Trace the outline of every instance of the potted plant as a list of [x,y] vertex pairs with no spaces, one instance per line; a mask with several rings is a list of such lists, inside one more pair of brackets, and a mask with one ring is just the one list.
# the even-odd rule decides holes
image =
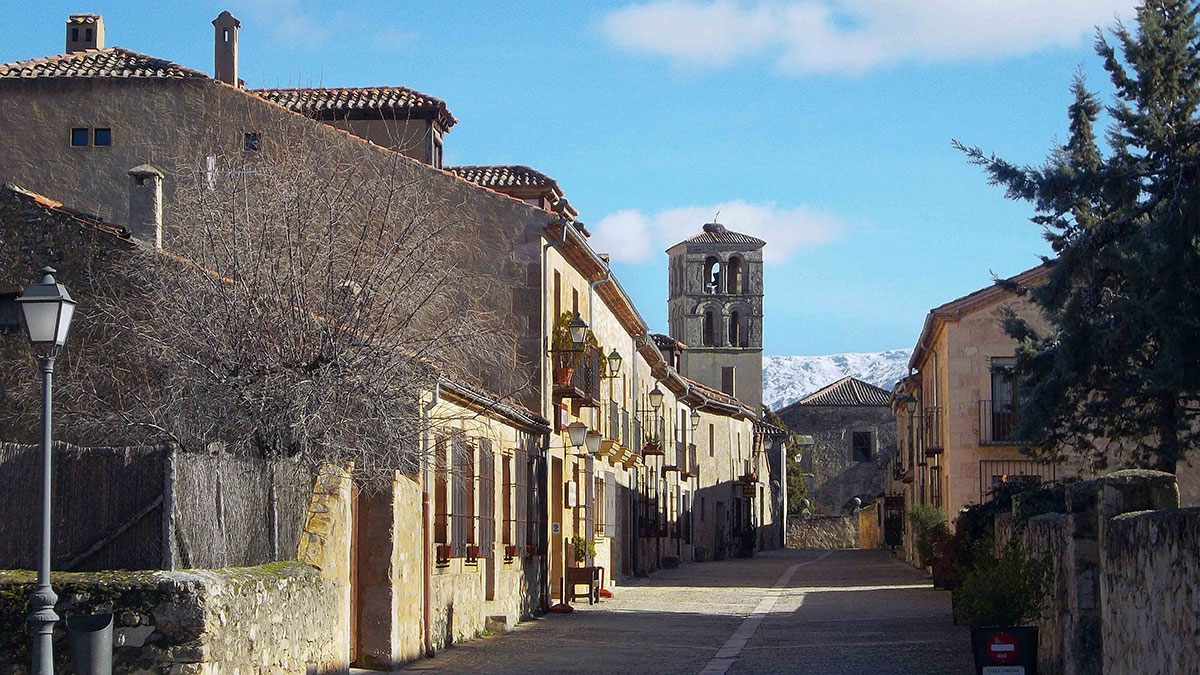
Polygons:
[[946,530],[945,516],[941,509],[927,504],[915,504],[909,512],[909,520],[911,524],[914,536],[917,553],[923,567],[930,567],[935,557],[933,546],[933,541],[938,535],[930,535],[936,529]]
[[583,566],[589,557],[595,557],[595,544],[594,540],[589,540],[575,535],[571,541],[574,551],[575,562],[579,566]]
[[1035,558],[1028,556],[1017,540],[1012,540],[998,556],[986,551],[977,556],[972,566],[964,575],[954,592],[956,620],[971,625],[973,651],[977,673],[983,673],[985,668],[998,667],[1023,668],[1026,675],[1036,675],[1038,655],[1038,627],[1031,624],[1041,616],[1043,606],[1052,589],[1052,566],[1048,557]]
[[555,357],[553,376],[555,386],[564,386],[570,383],[573,375],[574,369],[578,364],[581,354],[570,338],[569,325],[573,318],[572,312],[564,312],[558,318],[552,331],[551,344],[551,350]]
[[539,549],[537,545],[526,545],[525,549],[525,553],[526,557],[532,558],[539,555]]

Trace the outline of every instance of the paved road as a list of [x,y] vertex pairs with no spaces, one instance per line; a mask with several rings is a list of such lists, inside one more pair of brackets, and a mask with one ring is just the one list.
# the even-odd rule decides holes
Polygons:
[[471,641],[409,666],[408,670],[456,673],[707,673],[798,673],[864,675],[892,673],[944,675],[972,673],[968,630],[951,624],[949,594],[933,589],[922,575],[880,551],[790,551],[761,553],[756,559],[708,563],[664,571],[616,589],[616,597],[593,607],[578,604],[575,614],[549,616],[521,625],[513,634]]

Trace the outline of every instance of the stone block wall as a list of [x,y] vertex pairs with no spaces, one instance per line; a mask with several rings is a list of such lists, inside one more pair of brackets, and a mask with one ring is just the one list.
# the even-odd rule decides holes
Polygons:
[[807,518],[795,518],[789,519],[786,544],[790,548],[835,549],[854,549],[859,547],[859,532],[858,515],[852,516],[814,516]]
[[[114,614],[114,672],[225,673],[233,663],[244,673],[280,673],[333,672],[345,667],[344,645],[331,627],[338,622],[337,587],[312,568],[293,561],[253,567],[208,571],[55,573],[51,580],[59,599],[56,609],[61,618],[79,613],[110,612]],[[26,602],[37,579],[28,571],[3,571],[0,580],[0,671],[27,673],[29,638],[25,628]],[[56,672],[73,672],[65,627],[61,620],[55,631]]]
[[881,515],[881,504],[877,502],[861,509],[858,515],[859,541],[859,548],[866,549],[879,548],[883,546],[883,540],[882,529],[880,525]]
[[1105,673],[1157,672],[1162,673],[1194,672],[1200,662],[1200,507],[1125,514],[1109,520],[1102,583],[1103,611],[1103,664]]

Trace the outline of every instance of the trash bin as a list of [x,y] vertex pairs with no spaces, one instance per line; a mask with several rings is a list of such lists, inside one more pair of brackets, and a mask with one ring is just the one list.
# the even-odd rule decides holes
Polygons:
[[113,616],[110,612],[100,614],[80,614],[67,617],[66,624],[68,631],[73,665],[76,673],[80,675],[111,675],[112,669]]

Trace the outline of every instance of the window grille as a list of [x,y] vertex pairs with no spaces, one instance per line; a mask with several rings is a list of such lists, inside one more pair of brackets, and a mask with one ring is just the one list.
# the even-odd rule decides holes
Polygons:
[[539,473],[543,468],[543,460],[540,455],[536,437],[527,434],[524,440],[524,447],[518,449],[515,455],[517,482],[517,545],[533,546],[540,545],[540,533],[543,526],[544,518],[540,488]]
[[861,432],[857,431],[852,433],[853,461],[859,463],[866,463],[871,461],[872,457],[871,445],[872,443],[872,436],[871,432]]

